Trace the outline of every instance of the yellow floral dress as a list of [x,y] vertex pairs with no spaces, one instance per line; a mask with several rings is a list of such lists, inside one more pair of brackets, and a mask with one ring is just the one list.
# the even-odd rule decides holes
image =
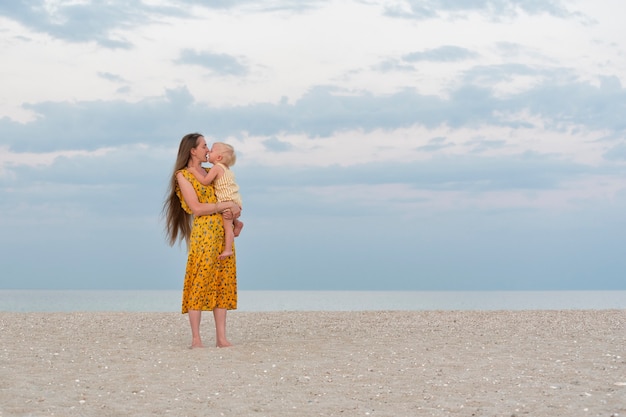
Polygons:
[[[182,313],[186,314],[190,310],[212,310],[216,308],[237,309],[237,301],[236,259],[234,254],[223,260],[218,259],[219,254],[223,251],[224,239],[224,230],[222,216],[218,214],[194,217],[191,233],[188,245],[188,257],[184,282],[182,304]],[[203,186],[187,168],[180,171],[193,186],[201,203],[217,203],[213,185]],[[191,211],[178,187],[176,191],[184,210],[191,215]]]

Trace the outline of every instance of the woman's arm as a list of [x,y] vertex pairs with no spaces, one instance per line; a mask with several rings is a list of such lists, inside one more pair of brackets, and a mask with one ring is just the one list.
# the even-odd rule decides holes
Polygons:
[[192,212],[193,216],[200,216],[221,213],[229,210],[234,218],[238,217],[240,213],[240,209],[238,205],[233,202],[207,203],[200,203],[193,185],[185,178],[183,174],[179,172],[176,175],[182,196]]

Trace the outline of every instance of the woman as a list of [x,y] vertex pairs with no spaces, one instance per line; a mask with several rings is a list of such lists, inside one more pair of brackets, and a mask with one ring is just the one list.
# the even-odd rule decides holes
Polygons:
[[212,185],[202,185],[194,176],[190,170],[207,174],[207,170],[200,165],[207,160],[208,148],[204,137],[198,133],[184,135],[180,143],[177,158],[169,186],[168,197],[164,205],[166,221],[166,232],[171,246],[178,240],[185,239],[188,247],[188,257],[184,282],[182,305],[182,314],[188,313],[192,336],[191,348],[203,347],[200,334],[201,313],[212,309],[214,315],[217,347],[227,347],[231,345],[226,336],[226,311],[237,308],[236,260],[235,255],[219,260],[219,254],[223,251],[224,231],[222,216],[237,218],[241,212],[239,206],[233,202],[222,202],[218,203]]

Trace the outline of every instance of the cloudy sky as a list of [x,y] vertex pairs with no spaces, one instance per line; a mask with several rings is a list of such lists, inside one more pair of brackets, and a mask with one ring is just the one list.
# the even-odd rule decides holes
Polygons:
[[176,289],[182,286],[186,248],[166,245],[160,211],[181,136],[199,130],[211,141],[225,141],[237,148],[238,161],[234,168],[243,193],[245,230],[237,240],[240,289],[409,290],[543,290],[626,289],[626,32],[623,21],[626,5],[622,0],[458,0],[392,0],[74,1],[34,0],[0,3],[0,209],[0,288],[119,289]]

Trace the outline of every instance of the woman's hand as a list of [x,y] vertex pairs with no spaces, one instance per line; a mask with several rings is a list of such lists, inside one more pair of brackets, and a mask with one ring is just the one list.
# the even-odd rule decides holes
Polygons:
[[232,202],[224,202],[219,204],[228,204],[228,207],[223,210],[221,212],[225,219],[230,220],[235,219],[239,217],[241,213],[241,209],[236,203]]

